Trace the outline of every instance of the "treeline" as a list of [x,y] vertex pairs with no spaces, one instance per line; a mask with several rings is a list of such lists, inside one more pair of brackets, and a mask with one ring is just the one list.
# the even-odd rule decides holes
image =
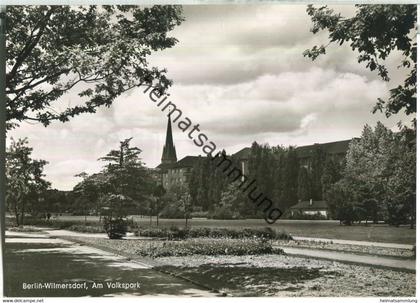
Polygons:
[[343,175],[338,182],[334,183],[326,193],[326,197],[332,216],[347,224],[351,224],[355,221],[383,221],[396,226],[410,222],[412,229],[415,221],[416,183],[416,129],[403,128],[395,134],[381,123],[377,123],[376,127],[365,126],[360,139],[351,143],[346,156],[346,164],[343,171]]
[[50,218],[51,213],[69,213],[77,215],[95,215],[106,216],[110,218],[124,218],[129,214],[138,214],[149,212],[159,192],[160,186],[153,179],[153,175],[142,163],[140,157],[141,150],[130,145],[131,138],[120,142],[119,148],[111,151],[97,160],[105,162],[105,164],[100,172],[92,174],[81,173],[75,176],[82,179],[71,191],[65,192],[51,189],[50,183],[44,179],[43,167],[48,163],[43,160],[36,160],[31,157],[32,149],[25,138],[17,141],[12,140],[10,147],[6,150],[6,178],[7,182],[6,201],[7,211],[15,216],[15,225],[25,224],[24,217]]
[[[245,161],[246,175],[250,180],[257,180],[253,185],[258,186],[258,191],[262,192],[274,202],[275,206],[285,211],[300,200],[307,200],[312,199],[319,200],[323,199],[327,189],[341,178],[340,172],[342,165],[342,159],[326,154],[321,146],[314,146],[312,153],[305,160],[306,166],[299,160],[298,151],[295,147],[287,147],[279,146],[271,147],[267,144],[261,145],[254,141],[246,160],[234,156],[229,158],[235,167],[242,169],[242,161]],[[189,177],[188,186],[195,212],[207,214],[209,218],[236,218],[261,217],[260,213],[241,191],[236,184],[231,184],[231,180],[223,171],[223,167],[215,167],[217,161],[213,161],[209,158],[201,158],[194,166]]]
[[[261,145],[255,142],[253,143],[246,161],[246,175],[255,180],[259,190],[272,199],[276,206],[285,211],[283,218],[291,218],[286,209],[300,201],[317,200],[325,200],[328,205],[330,218],[339,220],[348,226],[354,222],[369,221],[376,222],[383,221],[394,226],[409,223],[413,228],[415,217],[416,183],[416,129],[404,128],[395,133],[378,122],[374,129],[366,124],[360,138],[352,139],[345,157],[329,154],[320,146],[314,145],[309,154],[299,155],[299,149],[292,147]],[[188,186],[195,214],[212,218],[225,219],[259,217],[262,215],[221,169],[216,167],[210,158],[204,158],[196,162],[189,177]],[[236,168],[242,168],[241,159],[230,157]],[[296,218],[305,218],[304,214],[295,214]]]
[[[365,126],[360,138],[352,140],[345,157],[328,154],[321,145],[315,146],[304,154],[299,148],[263,145],[254,142],[246,157],[245,174],[249,180],[256,180],[254,185],[280,209],[285,212],[283,218],[288,218],[288,209],[299,201],[325,200],[329,208],[329,217],[348,225],[354,222],[383,221],[396,226],[408,223],[414,224],[416,192],[416,129],[403,128],[395,134],[379,122],[375,127]],[[160,177],[156,171],[146,168],[141,161],[139,148],[130,146],[130,138],[121,142],[119,148],[98,159],[106,164],[101,171],[90,175],[84,173],[77,175],[81,180],[70,192],[55,191],[44,178],[43,168],[47,162],[30,158],[32,150],[25,140],[12,141],[6,153],[6,170],[7,186],[6,199],[8,211],[14,215],[16,224],[23,224],[25,215],[42,216],[52,212],[66,212],[79,215],[106,215],[120,218],[134,214],[138,215],[155,216],[158,224],[159,217],[186,219],[186,225],[190,217],[204,217],[218,219],[263,218],[263,214],[245,195],[220,167],[215,166],[218,162],[204,157],[195,162],[185,184],[165,190],[160,183]],[[243,168],[241,157],[228,157],[235,168]]]

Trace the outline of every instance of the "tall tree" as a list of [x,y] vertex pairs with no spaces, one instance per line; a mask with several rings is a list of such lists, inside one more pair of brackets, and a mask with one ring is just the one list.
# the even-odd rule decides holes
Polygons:
[[299,200],[303,201],[307,201],[312,198],[311,193],[311,180],[307,170],[305,167],[301,167],[299,171],[298,179],[298,183],[297,194]]
[[166,191],[163,186],[159,184],[160,185],[156,185],[153,191],[153,197],[151,197],[150,201],[153,206],[153,210],[152,208],[151,211],[150,216],[154,211],[156,218],[156,226],[159,226],[159,216],[161,211],[163,210],[164,206],[162,197],[165,195]]
[[[6,104],[8,128],[15,126],[21,121],[26,120],[37,121],[47,125],[53,120],[64,122],[81,113],[94,113],[99,106],[110,106],[115,99],[123,93],[139,85],[143,82],[154,83],[165,91],[172,83],[165,75],[166,70],[149,66],[147,57],[154,52],[175,46],[177,40],[167,34],[183,21],[181,6],[159,5],[150,7],[130,6],[16,6],[7,6],[6,22],[7,26],[6,33],[7,48],[6,59]],[[55,106],[63,95],[69,92],[77,85],[79,100],[65,109]]]
[[403,83],[390,90],[390,98],[386,101],[379,98],[373,112],[379,110],[385,112],[386,116],[398,113],[402,110],[408,115],[416,112],[416,88],[417,60],[416,26],[417,10],[416,5],[375,5],[365,4],[356,6],[356,14],[352,17],[346,18],[326,6],[316,8],[312,5],[308,5],[307,12],[311,18],[313,25],[310,31],[315,34],[323,30],[327,30],[329,34],[329,42],[325,45],[316,46],[305,51],[303,55],[315,60],[320,54],[325,54],[328,47],[331,43],[343,44],[348,42],[353,51],[358,51],[358,62],[366,64],[366,68],[376,72],[385,81],[390,81],[390,76],[385,64],[388,57],[396,51],[403,55],[401,67],[407,68],[408,74]]
[[299,168],[299,164],[297,156],[296,149],[292,147],[289,147],[286,154],[284,171],[283,172],[283,177],[284,189],[283,194],[280,200],[282,204],[284,210],[297,203],[298,199],[297,196],[298,178]]
[[405,128],[396,135],[395,142],[396,140],[394,155],[391,161],[392,173],[389,178],[388,183],[389,196],[388,205],[387,205],[390,216],[390,223],[397,225],[404,222],[407,217],[410,219],[410,226],[413,230],[416,213],[416,130]]
[[[81,173],[75,176],[83,178],[83,180],[74,186],[73,191],[73,198],[75,199],[73,203],[74,211],[78,213],[82,213],[86,216],[93,211],[100,214],[101,201],[102,195],[108,191],[109,187],[109,180],[107,176],[102,172],[90,175],[85,173]],[[101,215],[100,218],[101,221]]]
[[[348,186],[353,188],[355,194],[354,201],[359,209],[364,209],[363,213],[358,215],[366,216],[372,209],[379,209],[386,210],[386,206],[385,201],[389,200],[388,192],[389,188],[389,178],[394,173],[392,167],[392,158],[395,147],[394,134],[382,124],[378,122],[374,129],[367,125],[364,128],[361,136],[359,140],[353,140],[349,147],[346,159],[346,166],[344,172],[345,177],[349,182]],[[376,201],[380,201],[381,205],[375,205]]]
[[116,195],[121,195],[125,197],[125,199],[119,199],[131,204],[131,209],[136,208],[147,208],[146,202],[153,191],[154,185],[150,172],[144,167],[140,157],[141,150],[137,147],[130,146],[131,137],[120,142],[119,150],[112,150],[105,156],[98,159],[107,163],[102,173],[106,179],[107,189],[105,189],[106,193]]
[[318,200],[322,200],[322,177],[324,169],[324,165],[326,160],[326,154],[319,146],[315,146],[314,150],[311,157],[310,173],[311,187],[311,198]]
[[40,198],[50,186],[50,183],[44,179],[44,174],[43,172],[44,166],[48,163],[44,160],[37,160],[30,158],[33,150],[30,146],[29,148],[27,138],[16,141],[12,138],[10,145],[6,152],[6,182],[7,186],[6,191],[6,203],[8,210],[15,214],[16,224],[19,225],[23,225],[25,213],[31,209],[35,209],[40,202]]
[[342,177],[342,173],[343,165],[339,162],[342,162],[340,160],[332,156],[328,156],[325,162],[322,178],[321,176],[322,190],[322,198],[326,200],[326,192],[330,189],[333,184],[339,181]]
[[[389,224],[397,226],[407,222],[411,216],[412,223],[415,215],[414,209],[416,192],[415,156],[416,152],[415,129],[406,129],[398,133],[394,133],[378,122],[374,129],[366,124],[360,138],[351,142],[346,158],[346,164],[343,175],[343,179],[327,191],[328,202],[337,204],[332,206],[336,209],[336,213],[345,213],[346,220],[351,221],[371,220],[376,221],[381,218],[386,220]],[[339,205],[337,201],[341,201]]]

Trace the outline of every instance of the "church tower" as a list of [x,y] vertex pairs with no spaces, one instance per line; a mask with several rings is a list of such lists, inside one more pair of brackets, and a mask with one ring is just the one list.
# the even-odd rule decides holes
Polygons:
[[176,163],[177,160],[176,151],[173,141],[172,132],[171,121],[169,115],[168,117],[168,121],[167,128],[165,145],[164,146],[161,160],[161,164],[169,164]]

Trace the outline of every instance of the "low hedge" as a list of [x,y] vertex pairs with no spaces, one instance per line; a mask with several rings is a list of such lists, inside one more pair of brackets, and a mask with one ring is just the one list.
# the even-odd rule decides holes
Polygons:
[[27,228],[26,226],[29,225],[43,227],[47,227],[51,228],[62,229],[80,232],[93,233],[106,233],[103,226],[103,222],[89,221],[86,222],[78,220],[76,221],[71,221],[49,220],[33,218],[25,219],[25,226],[22,227],[9,227],[9,230],[12,230],[12,228]]
[[5,228],[9,231],[18,232],[39,232],[40,230],[36,228],[29,226],[11,226],[13,227],[9,227]]
[[104,233],[105,231],[103,226],[91,225],[72,225],[70,226],[64,229],[66,229],[72,231],[88,233]]

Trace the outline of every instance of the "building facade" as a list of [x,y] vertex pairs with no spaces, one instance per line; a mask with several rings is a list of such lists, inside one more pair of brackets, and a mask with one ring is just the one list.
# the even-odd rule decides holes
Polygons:
[[156,169],[160,178],[161,185],[167,190],[175,186],[181,186],[186,185],[188,179],[195,162],[201,157],[191,156],[187,156],[178,161],[177,160],[176,149],[173,140],[171,121],[169,117],[168,119],[165,144],[163,148],[162,154],[161,163]]
[[[176,149],[173,141],[172,128],[170,117],[168,117],[166,136],[165,143],[162,153],[161,162],[156,168],[161,185],[167,190],[174,186],[182,186],[187,184],[190,175],[195,163],[202,158],[199,156],[186,156],[180,160],[177,160]],[[350,144],[351,140],[342,140],[344,141],[339,141],[296,147],[297,156],[299,161],[299,165],[308,169],[311,169],[311,160],[316,153],[321,151],[325,155],[329,157],[334,157],[340,160],[344,159]],[[239,161],[241,170],[244,175],[248,175],[248,163],[251,153],[251,147],[245,147],[231,156]]]

